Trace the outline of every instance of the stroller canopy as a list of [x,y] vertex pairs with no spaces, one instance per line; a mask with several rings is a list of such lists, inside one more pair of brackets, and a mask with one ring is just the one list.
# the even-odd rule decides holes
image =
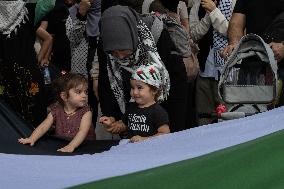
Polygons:
[[233,104],[241,103],[244,104],[253,104],[258,103],[263,104],[272,102],[276,96],[277,69],[277,65],[272,49],[264,41],[260,36],[253,34],[249,34],[243,37],[242,37],[239,43],[230,56],[226,62],[221,74],[219,83],[218,87],[218,91],[220,96],[226,103]]

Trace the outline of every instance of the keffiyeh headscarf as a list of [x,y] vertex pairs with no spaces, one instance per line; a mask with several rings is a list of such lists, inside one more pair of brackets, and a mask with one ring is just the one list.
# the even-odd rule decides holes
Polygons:
[[[132,79],[141,81],[145,83],[155,87],[159,90],[161,90],[162,84],[162,76],[158,68],[156,68],[155,64],[152,64],[148,66],[146,65],[142,65],[137,68],[133,73],[131,77]],[[158,102],[160,102],[164,100],[164,96],[162,95],[161,94],[158,98]]]
[[[224,49],[228,44],[228,39],[217,31],[215,30],[213,30],[213,41],[214,55],[214,59],[215,65],[218,69],[218,67],[223,67],[225,62],[225,60],[221,57],[220,56],[220,50]],[[221,12],[229,22],[232,12],[232,0],[221,0],[219,3],[218,7]]]
[[20,24],[25,23],[25,19],[29,20],[28,19],[28,15],[27,17],[28,11],[25,6],[25,2],[21,0],[17,0],[19,1],[0,1],[0,33],[8,36],[6,37],[9,37],[12,32],[17,32],[17,28]]
[[132,50],[133,53],[127,62],[121,62],[110,54],[108,56],[108,62],[107,66],[109,79],[112,90],[119,105],[121,112],[124,113],[126,101],[123,89],[122,68],[128,71],[132,74],[139,65],[155,65],[161,74],[161,94],[163,99],[166,99],[169,93],[170,86],[170,82],[168,73],[158,54],[153,37],[150,31],[147,27],[145,23],[141,20],[136,12],[125,6],[112,6],[103,13],[101,20],[101,35],[103,43],[103,48],[105,52],[109,53],[116,50]]

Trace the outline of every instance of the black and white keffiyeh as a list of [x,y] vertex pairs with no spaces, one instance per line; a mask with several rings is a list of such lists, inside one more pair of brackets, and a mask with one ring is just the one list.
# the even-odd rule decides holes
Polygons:
[[27,17],[28,12],[27,8],[25,6],[25,2],[21,0],[16,0],[18,1],[0,1],[0,33],[5,35],[9,38],[11,33],[14,31],[15,32],[17,32],[17,26],[18,28],[20,24],[25,23],[25,19],[28,19],[28,15]]
[[141,20],[137,24],[138,30],[138,45],[135,53],[134,54],[134,60],[127,65],[118,64],[112,56],[113,55],[109,55],[109,62],[107,67],[108,69],[108,74],[111,86],[111,87],[118,102],[121,112],[124,113],[125,111],[125,103],[126,105],[125,95],[123,90],[122,75],[122,68],[132,73],[141,65],[145,65],[149,66],[151,64],[155,64],[159,71],[162,75],[162,79],[161,94],[158,100],[162,101],[166,99],[169,93],[170,86],[170,82],[168,73],[163,64],[157,51],[153,37],[150,31],[143,21]]
[[[102,17],[101,34],[103,42],[103,47],[106,52],[116,50],[132,49],[134,53],[132,55],[133,57],[129,58],[127,62],[122,62],[109,53],[107,66],[109,79],[111,88],[118,103],[121,111],[123,114],[125,110],[126,101],[124,92],[122,70],[126,70],[132,74],[140,65],[155,65],[159,70],[162,76],[161,96],[159,101],[165,100],[169,93],[170,87],[170,81],[168,72],[162,62],[157,50],[152,34],[144,22],[140,18],[137,13],[127,7],[119,6],[114,6],[105,11]],[[113,21],[117,18],[116,22]]]
[[[218,67],[223,67],[225,60],[219,55],[220,51],[221,50],[226,47],[228,43],[228,39],[217,31],[215,30],[213,30],[213,41],[214,55],[214,59],[215,65],[218,69]],[[232,12],[233,8],[232,7],[232,0],[221,0],[219,3],[218,7],[221,12],[225,17],[229,22]]]

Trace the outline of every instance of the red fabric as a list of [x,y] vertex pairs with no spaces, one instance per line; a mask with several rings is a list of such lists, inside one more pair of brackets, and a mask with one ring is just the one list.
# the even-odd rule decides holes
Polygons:
[[221,117],[221,114],[227,111],[225,105],[221,104],[219,104],[216,109],[216,113],[218,118]]

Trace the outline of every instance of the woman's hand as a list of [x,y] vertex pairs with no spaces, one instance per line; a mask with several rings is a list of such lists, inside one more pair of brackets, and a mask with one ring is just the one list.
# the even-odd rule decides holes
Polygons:
[[22,138],[18,139],[18,142],[22,144],[30,144],[30,146],[33,146],[35,142],[35,141],[30,138]]
[[99,123],[100,123],[109,127],[115,122],[115,118],[113,117],[102,116],[101,118],[100,116]]
[[49,65],[49,60],[45,58],[43,58],[40,62],[40,66],[43,67],[45,67]]
[[115,121],[109,125],[106,129],[107,131],[113,134],[119,134],[127,130],[125,125],[124,124],[120,119],[119,121]]
[[209,12],[209,13],[213,11],[216,7],[216,3],[218,3],[216,1],[208,0],[201,0],[201,6],[207,11],[205,12]]
[[227,59],[231,54],[236,47],[237,45],[237,43],[233,44],[230,44],[224,48],[224,49],[220,51],[220,56],[225,59]]
[[114,117],[112,117],[102,116],[99,120],[100,123],[106,126],[106,130],[111,133],[114,134],[118,134],[124,131],[125,131],[125,127],[122,121],[121,120],[117,121],[116,122]]
[[89,0],[81,0],[79,4],[79,13],[83,16],[85,16],[86,15],[88,11],[91,6],[91,1]]

